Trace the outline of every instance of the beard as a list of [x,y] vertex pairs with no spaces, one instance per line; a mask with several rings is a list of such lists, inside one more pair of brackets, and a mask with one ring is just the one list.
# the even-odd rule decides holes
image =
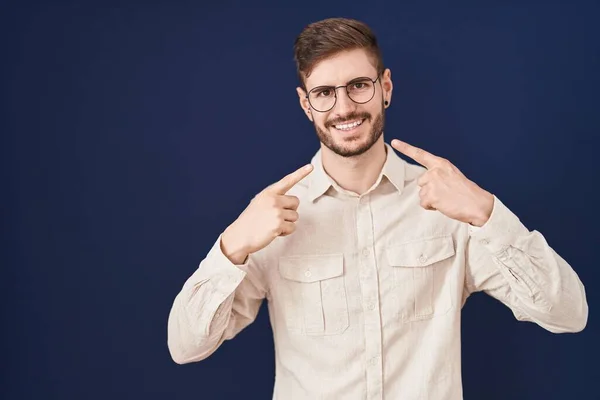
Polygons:
[[[369,150],[379,139],[383,133],[385,121],[384,108],[382,105],[381,111],[373,120],[372,115],[366,112],[353,112],[341,118],[337,118],[326,122],[323,128],[313,122],[317,135],[321,143],[322,143],[333,152],[340,156],[349,158],[358,156]],[[336,142],[329,130],[330,128],[335,129],[334,125],[357,119],[364,119],[363,124],[370,122],[371,128],[364,143],[362,143],[358,147],[351,145],[359,140],[363,140],[362,137]]]

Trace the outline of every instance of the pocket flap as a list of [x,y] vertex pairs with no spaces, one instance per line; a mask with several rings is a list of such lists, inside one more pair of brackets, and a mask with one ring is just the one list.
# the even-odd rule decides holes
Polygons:
[[454,241],[451,235],[415,240],[398,245],[393,245],[387,248],[386,251],[388,261],[391,266],[412,267],[424,267],[451,257],[455,254]]
[[294,281],[308,283],[331,278],[341,276],[343,272],[343,254],[330,254],[327,255],[286,256],[279,259],[279,272],[283,278]]

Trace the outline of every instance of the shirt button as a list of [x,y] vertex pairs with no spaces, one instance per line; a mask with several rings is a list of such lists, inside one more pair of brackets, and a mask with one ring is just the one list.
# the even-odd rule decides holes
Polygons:
[[488,245],[489,243],[489,239],[483,239],[479,242],[484,245]]
[[369,249],[367,248],[363,249],[363,252],[362,252],[365,257],[369,255],[370,253]]
[[377,356],[370,358],[370,364],[374,366],[374,364],[375,366],[378,362],[379,357]]
[[368,305],[368,309],[370,310],[374,310],[375,308],[375,303],[371,303]]
[[310,270],[306,270],[308,271],[305,271],[304,275],[307,277],[310,277],[312,275]]
[[419,260],[421,263],[425,263],[427,261],[427,257],[425,255],[421,255],[419,258]]

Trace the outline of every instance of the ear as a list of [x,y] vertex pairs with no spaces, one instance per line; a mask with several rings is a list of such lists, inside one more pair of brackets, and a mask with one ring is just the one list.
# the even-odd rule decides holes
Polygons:
[[391,78],[391,71],[388,67],[388,69],[385,69],[382,75],[381,81],[383,92],[383,100],[388,102],[388,105],[386,107],[390,107],[392,97],[393,85]]
[[313,121],[313,119],[308,100],[306,96],[306,92],[301,87],[297,87],[297,93],[299,97],[299,99],[300,105],[304,112],[307,116],[310,121]]

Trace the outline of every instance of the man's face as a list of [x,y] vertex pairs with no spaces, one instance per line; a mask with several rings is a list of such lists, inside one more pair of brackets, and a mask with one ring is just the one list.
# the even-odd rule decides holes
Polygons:
[[[337,54],[317,64],[306,81],[306,88],[310,95],[311,103],[306,98],[306,93],[298,87],[298,93],[303,108],[313,123],[320,141],[333,152],[344,157],[351,157],[359,155],[370,149],[382,135],[384,127],[384,100],[390,101],[392,87],[389,70],[385,71],[382,77],[377,77],[377,71],[365,50],[359,49]],[[333,87],[350,84],[348,91],[342,87],[334,91]],[[335,100],[335,105],[330,110],[322,111],[328,108]]]

